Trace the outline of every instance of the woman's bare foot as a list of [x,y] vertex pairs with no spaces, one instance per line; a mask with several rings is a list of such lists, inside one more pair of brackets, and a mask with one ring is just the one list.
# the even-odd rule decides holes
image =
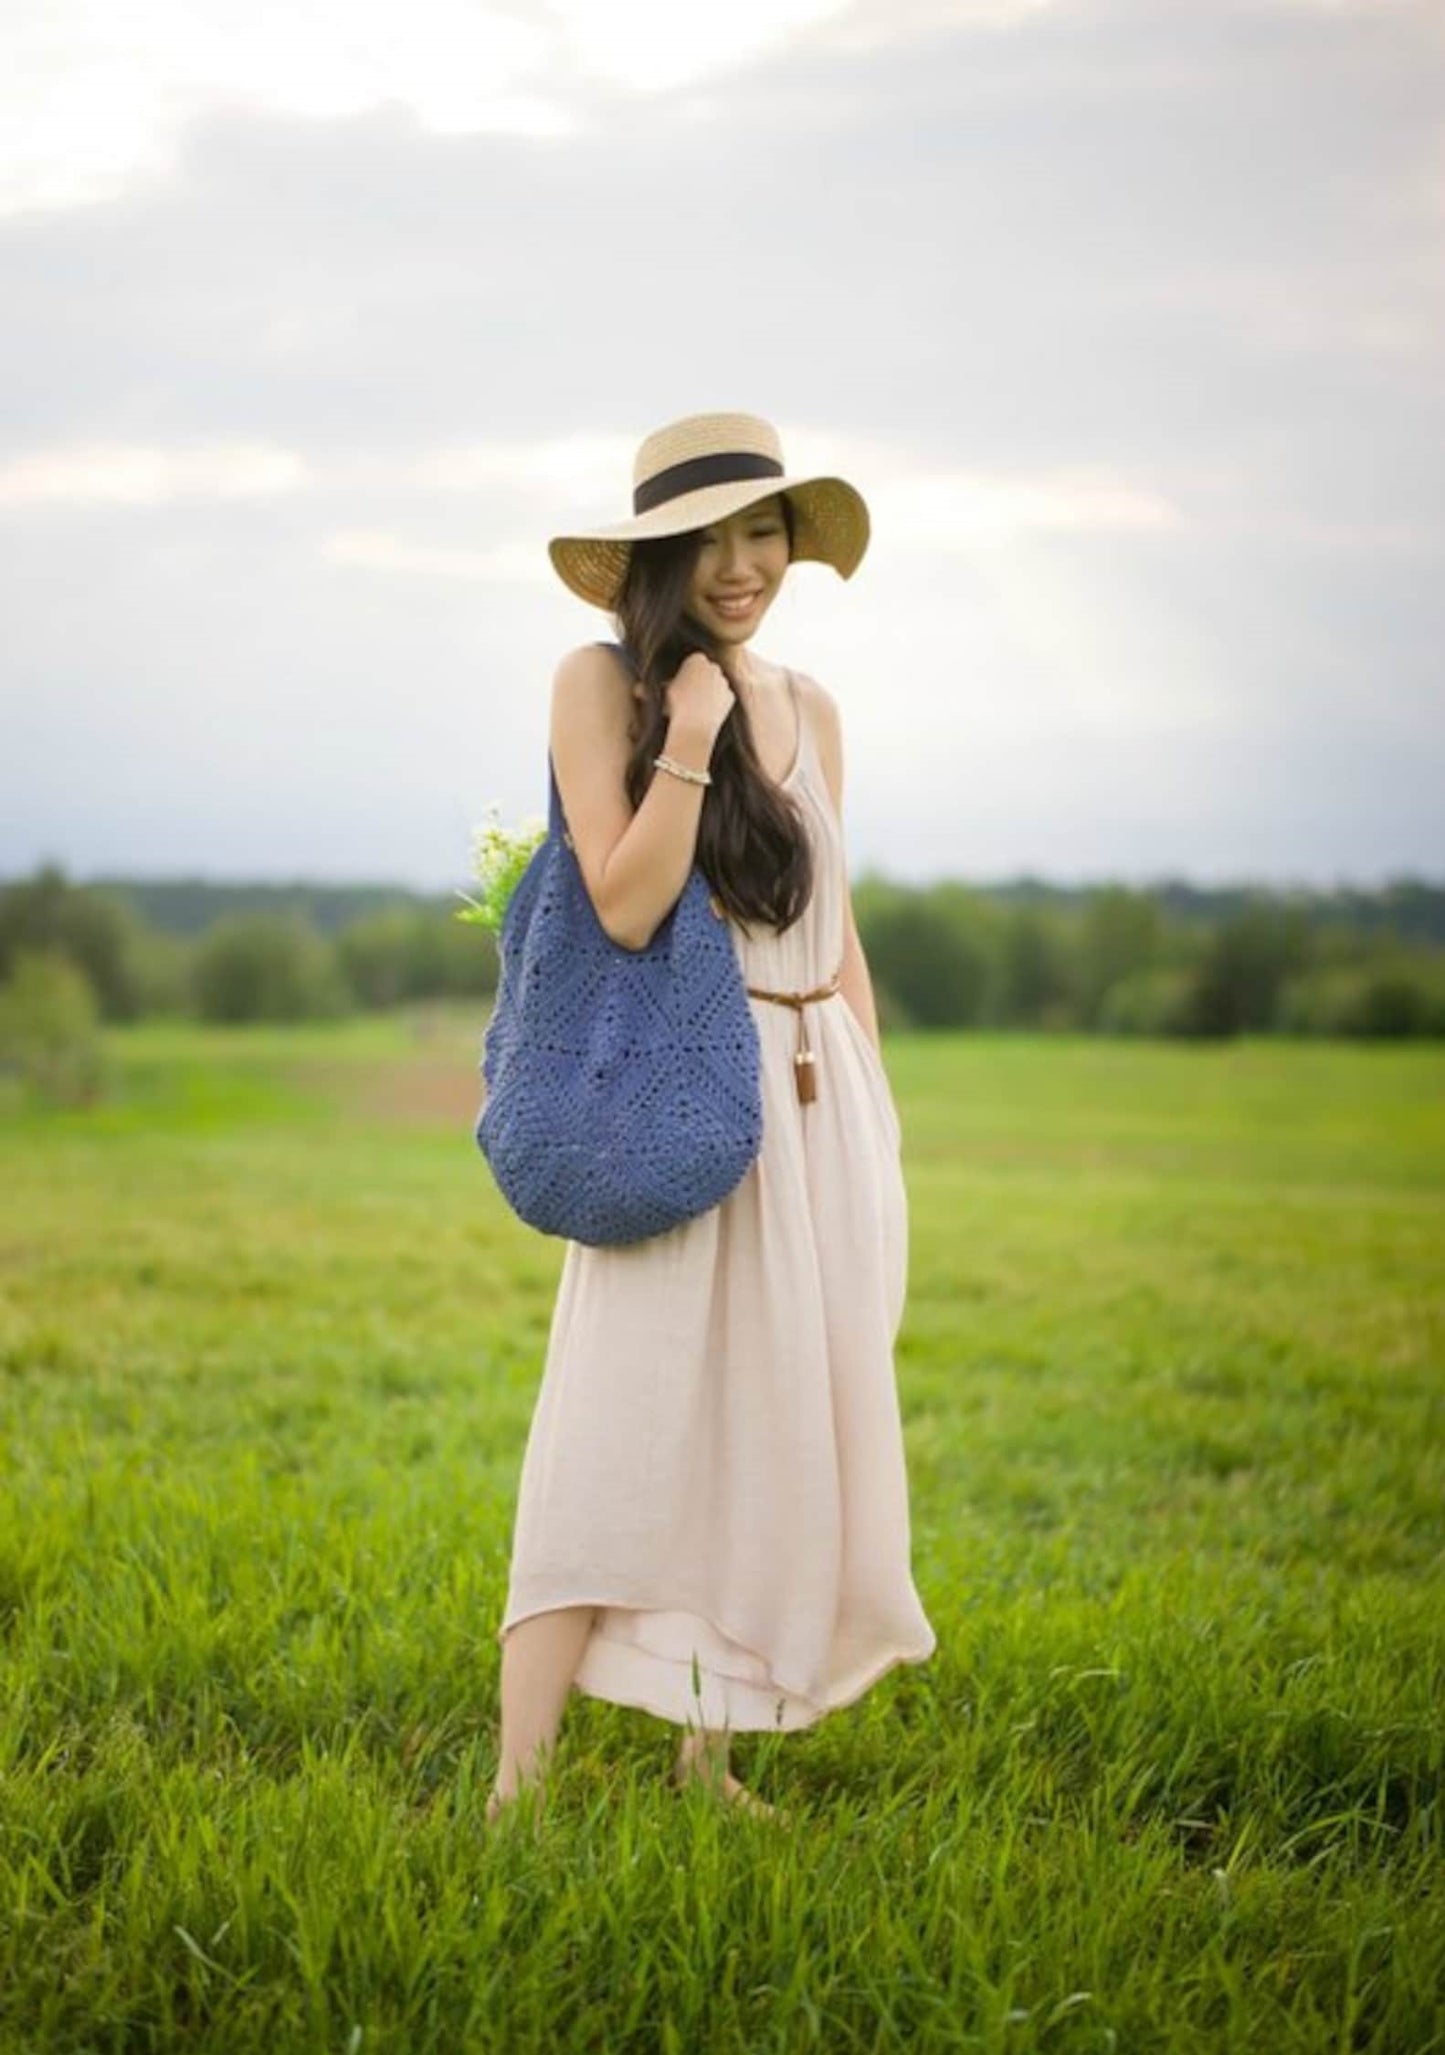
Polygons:
[[709,1747],[700,1746],[695,1737],[689,1736],[684,1742],[672,1772],[674,1788],[682,1789],[692,1782],[701,1781],[730,1802],[749,1812],[780,1819],[776,1808],[759,1797],[738,1780],[727,1766],[727,1748],[718,1749],[715,1742]]
[[509,1822],[519,1800],[523,1801],[522,1810],[531,1812],[534,1837],[540,1839],[544,1806],[544,1788],[539,1779],[528,1783],[521,1783],[508,1790],[493,1786],[486,1803],[485,1820],[490,1828],[506,1817]]

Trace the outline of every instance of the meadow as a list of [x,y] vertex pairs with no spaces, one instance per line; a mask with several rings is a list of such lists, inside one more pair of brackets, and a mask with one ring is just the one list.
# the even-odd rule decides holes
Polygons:
[[509,1215],[472,1140],[481,1024],[468,1008],[273,1031],[148,1024],[107,1031],[114,1091],[91,1110],[4,1109],[0,1140],[0,2049],[102,2055],[486,2050],[1179,2051],[1420,2055],[1445,2048],[1441,1771],[1445,1742],[1445,1050],[1250,1039],[1208,1046],[1000,1033],[887,1038],[911,1207],[910,1295],[897,1358],[912,1488],[914,1569],[940,1647],[803,1734],[738,1737],[735,1768],[791,1817],[786,1827],[666,1786],[676,1731],[642,1713],[573,1694],[540,1832],[486,1829],[511,1510],[562,1250]]

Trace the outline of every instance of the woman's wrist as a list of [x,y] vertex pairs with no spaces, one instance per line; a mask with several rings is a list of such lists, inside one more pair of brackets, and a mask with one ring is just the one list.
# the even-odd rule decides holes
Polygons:
[[716,734],[675,716],[669,721],[663,752],[690,769],[705,770],[709,768]]

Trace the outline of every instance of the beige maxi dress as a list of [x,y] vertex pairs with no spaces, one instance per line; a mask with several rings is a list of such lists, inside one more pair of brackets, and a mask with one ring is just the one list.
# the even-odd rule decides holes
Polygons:
[[[599,1607],[572,1688],[686,1725],[738,1731],[799,1728],[854,1700],[894,1664],[926,1660],[937,1641],[912,1580],[908,1491],[893,1349],[907,1294],[908,1224],[899,1121],[884,1067],[842,992],[806,1005],[807,1039],[815,1054],[816,1098],[799,1100],[794,1067],[799,1011],[751,997],[760,1041],[764,1134],[759,1156],[723,1203],[665,1233],[631,1245],[566,1245],[542,1378],[520,1474],[509,1583],[499,1640],[525,1616],[570,1605]],[[848,885],[842,829],[791,673],[799,742],[783,787],[797,796],[814,843],[816,884],[808,909],[787,933],[730,922],[747,985],[803,992],[830,982],[842,962]]]

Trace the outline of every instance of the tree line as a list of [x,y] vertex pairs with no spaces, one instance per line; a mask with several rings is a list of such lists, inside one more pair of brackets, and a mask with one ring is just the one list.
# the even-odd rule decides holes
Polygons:
[[[1396,1038],[1445,1036],[1445,887],[1407,878],[1374,891],[1121,885],[1063,887],[1032,879],[991,886],[952,881],[910,887],[871,873],[853,885],[854,904],[884,1029],[996,1028],[1218,1038],[1250,1033]],[[76,1051],[98,1026],[163,1015],[226,1023],[312,1019],[439,999],[475,1000],[484,1016],[498,977],[494,937],[455,918],[461,899],[379,887],[225,886],[196,882],[72,881],[57,864],[0,886],[0,1067],[26,1062],[16,1050]]]

